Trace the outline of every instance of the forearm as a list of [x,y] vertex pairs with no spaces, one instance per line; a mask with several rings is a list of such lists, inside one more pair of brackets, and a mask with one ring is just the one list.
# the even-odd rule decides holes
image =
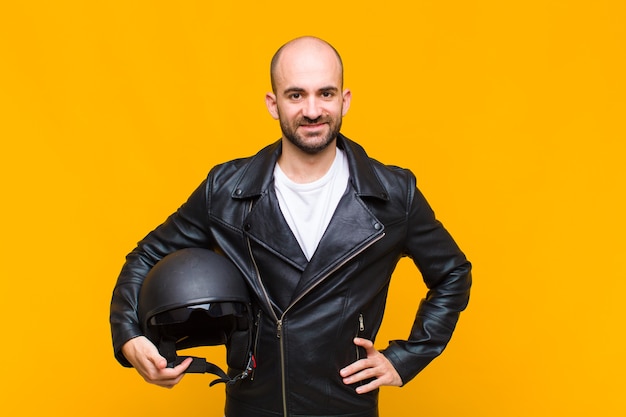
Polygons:
[[408,340],[397,340],[391,341],[389,347],[382,352],[394,366],[402,378],[403,383],[407,383],[426,367],[431,361],[441,354],[449,342],[458,321],[460,314],[468,304],[471,284],[471,265],[467,262],[455,269],[450,278],[443,287],[430,290],[427,297],[421,302]]
[[471,273],[471,265],[450,234],[435,217],[434,213],[421,193],[416,188],[410,207],[406,243],[406,254],[411,257],[421,273],[424,282],[428,288],[428,293],[420,304],[408,339],[392,341],[384,353],[400,374],[404,383],[412,379],[445,349],[451,337],[461,313],[467,306],[472,282]]

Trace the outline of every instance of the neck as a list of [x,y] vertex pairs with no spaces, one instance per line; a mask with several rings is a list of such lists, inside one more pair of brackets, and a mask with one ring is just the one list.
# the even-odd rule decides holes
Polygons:
[[287,140],[282,140],[282,152],[277,162],[282,170],[289,179],[297,183],[309,183],[317,180],[326,174],[334,162],[336,153],[336,141],[323,150],[315,154],[309,154],[300,150]]

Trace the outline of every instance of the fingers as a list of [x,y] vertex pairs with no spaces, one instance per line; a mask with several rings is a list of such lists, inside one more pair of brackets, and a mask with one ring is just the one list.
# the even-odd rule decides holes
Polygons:
[[368,369],[375,365],[375,357],[378,352],[373,347],[373,343],[369,340],[361,338],[356,338],[352,341],[355,345],[363,347],[366,352],[366,358],[359,360],[340,370],[340,375],[349,381],[348,383],[354,383],[368,378],[368,376],[362,376],[371,372],[368,372],[360,374],[358,380],[354,375]]
[[146,338],[141,336],[130,340],[122,347],[122,351],[126,358],[143,378],[147,382],[166,388],[172,388],[182,379],[185,371],[192,362],[191,358],[188,358],[179,365],[173,368],[167,368],[167,362],[165,358],[160,355],[157,348]]
[[357,337],[353,339],[353,343],[358,346],[365,348],[368,354],[373,353],[374,349],[374,345],[372,341],[367,339]]
[[153,365],[145,368],[140,373],[144,379],[148,382],[162,387],[171,389],[177,384],[178,384],[185,374],[185,370],[188,368],[192,361],[192,358],[186,358],[182,363],[173,368],[169,368],[165,366],[159,367]]
[[374,348],[372,341],[360,338],[354,338],[354,344],[363,347],[366,351],[367,357],[359,360],[340,370],[340,374],[345,384],[352,384],[368,380],[369,382],[356,388],[356,392],[360,394],[372,391],[384,385],[397,386],[402,386],[402,381],[399,375],[393,366],[385,356]]
[[180,380],[184,377],[185,373],[184,373],[191,363],[192,359],[187,357],[182,363],[177,366],[173,368],[169,368],[165,367],[157,370],[157,372],[151,375],[151,379],[147,381],[156,385],[166,388],[170,389],[180,382]]

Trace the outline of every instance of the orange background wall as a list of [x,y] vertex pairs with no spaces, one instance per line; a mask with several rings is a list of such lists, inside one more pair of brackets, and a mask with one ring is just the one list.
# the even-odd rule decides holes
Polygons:
[[[250,154],[279,136],[278,124],[265,112],[263,96],[269,88],[268,61],[277,47],[294,36],[313,34],[330,40],[343,55],[354,103],[344,122],[344,133],[362,143],[374,158],[413,169],[428,200],[475,265],[473,298],[447,351],[406,387],[382,389],[382,416],[626,416],[624,294],[625,215],[626,5],[618,0],[434,1],[343,2],[322,0],[311,3],[276,0],[271,2],[181,1],[22,1],[0,4],[0,113],[2,214],[1,391],[1,415],[151,416],[155,415],[222,416],[223,387],[208,388],[209,375],[189,375],[172,391],[147,385],[133,370],[123,369],[112,358],[108,322],[109,297],[126,252],[182,202],[215,163]],[[406,336],[423,287],[409,262],[402,262],[393,281],[388,311],[377,345]],[[218,363],[224,352],[212,347],[206,350]]]

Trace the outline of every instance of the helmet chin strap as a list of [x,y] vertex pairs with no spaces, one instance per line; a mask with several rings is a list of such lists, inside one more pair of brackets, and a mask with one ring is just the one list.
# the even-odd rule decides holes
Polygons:
[[[171,367],[177,366],[178,365],[188,358],[192,358],[192,362],[189,367],[185,371],[185,373],[210,373],[219,376],[220,378],[213,380],[209,385],[210,387],[219,383],[224,383],[230,385],[240,380],[247,378],[254,369],[256,365],[253,356],[251,353],[245,370],[237,376],[233,377],[228,376],[221,368],[214,364],[209,362],[204,358],[189,356],[177,356]],[[170,367],[169,362],[167,367]]]
[[174,367],[180,364],[187,358],[192,358],[192,362],[184,373],[209,373],[220,377],[212,382],[208,386],[212,386],[219,383],[224,383],[228,385],[233,384],[238,381],[247,378],[257,365],[251,352],[248,358],[248,362],[244,371],[235,377],[231,377],[218,366],[209,362],[204,358],[189,356],[178,356],[176,353],[176,347],[174,339],[162,339],[159,344],[158,348],[160,353],[166,358],[169,367]]

